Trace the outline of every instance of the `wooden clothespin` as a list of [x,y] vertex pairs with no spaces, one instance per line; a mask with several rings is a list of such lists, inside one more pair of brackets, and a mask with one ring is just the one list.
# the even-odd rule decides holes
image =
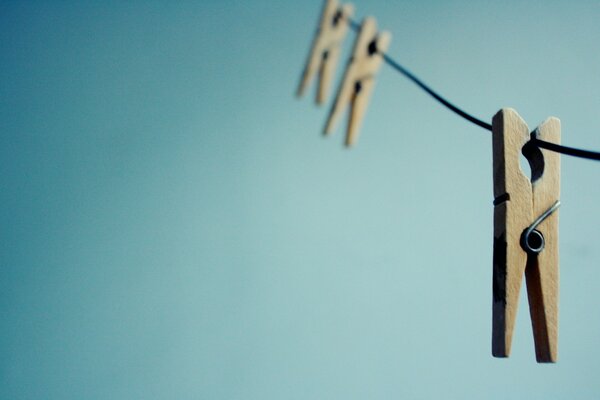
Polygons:
[[346,142],[347,147],[353,145],[357,139],[360,125],[365,114],[370,96],[375,84],[375,76],[381,65],[383,58],[382,54],[388,49],[392,35],[388,32],[377,33],[376,20],[372,17],[366,17],[361,25],[360,31],[354,45],[353,54],[348,63],[343,80],[339,88],[335,102],[332,107],[325,128],[325,135],[331,134],[334,129],[338,119],[349,102],[351,107],[347,129]]
[[348,31],[349,23],[349,18],[353,15],[354,7],[350,4],[340,5],[337,0],[326,0],[324,6],[318,30],[317,30],[297,92],[297,96],[301,97],[317,71],[319,71],[319,81],[316,102],[320,104],[324,103],[327,97],[332,82],[335,69],[341,50],[341,45]]
[[[503,109],[494,116],[492,123],[493,143],[494,203],[493,304],[492,354],[496,357],[509,357],[522,279],[525,274],[537,362],[557,362],[559,257],[558,250],[558,212],[560,189],[560,157],[558,153],[542,150],[529,141],[533,138],[560,145],[560,121],[553,117],[546,120],[531,135],[526,124],[513,109]],[[531,169],[531,179],[524,174],[520,167],[520,153],[528,159]]]

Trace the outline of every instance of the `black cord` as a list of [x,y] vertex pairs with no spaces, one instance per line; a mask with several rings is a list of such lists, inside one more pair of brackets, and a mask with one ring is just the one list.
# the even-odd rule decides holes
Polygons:
[[560,145],[554,143],[548,142],[538,139],[532,138],[531,142],[541,148],[567,155],[587,159],[600,161],[600,152],[596,152],[592,151],[574,148]]
[[413,74],[386,54],[384,53],[380,53],[386,63],[401,73],[420,87],[438,101],[449,109],[465,119],[491,132],[492,128],[491,124],[485,122],[465,112],[445,99],[429,87]]
[[[441,96],[428,86],[416,76],[388,55],[379,51],[386,63],[409,79],[447,108],[470,122],[487,130],[492,132],[492,125],[473,116],[462,110]],[[545,149],[563,154],[581,158],[600,161],[600,152],[591,151],[564,146],[533,138],[531,143]],[[360,24],[348,18],[349,26],[355,31],[360,31]]]
[[350,27],[357,33],[360,28],[360,24],[350,18],[348,18],[348,22]]

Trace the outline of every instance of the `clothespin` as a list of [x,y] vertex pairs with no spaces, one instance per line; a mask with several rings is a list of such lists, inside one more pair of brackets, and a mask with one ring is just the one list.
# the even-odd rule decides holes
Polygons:
[[297,92],[297,96],[301,97],[315,74],[319,69],[319,81],[316,102],[320,104],[324,103],[327,97],[335,69],[341,50],[341,45],[347,33],[349,25],[349,18],[353,15],[354,7],[350,4],[340,5],[337,0],[326,0],[323,9],[320,24],[315,36],[303,74]]
[[351,107],[346,136],[346,145],[351,146],[356,142],[360,125],[365,114],[370,96],[375,84],[375,76],[381,65],[383,58],[382,54],[387,50],[391,39],[391,34],[387,32],[377,33],[376,20],[372,17],[368,17],[362,22],[358,36],[355,42],[352,58],[349,60],[342,83],[338,91],[337,96],[329,115],[325,129],[325,135],[332,133],[339,117],[349,102]]
[[[509,357],[522,279],[525,274],[537,361],[541,363],[554,363],[557,359],[559,257],[558,252],[558,212],[560,189],[560,154],[537,148],[531,139],[537,139],[560,145],[560,121],[552,116],[530,134],[527,125],[513,109],[503,109],[494,116],[492,123],[493,143],[494,203],[493,305],[492,354],[496,357]],[[520,153],[528,159],[531,169],[531,179],[524,174],[520,167]]]

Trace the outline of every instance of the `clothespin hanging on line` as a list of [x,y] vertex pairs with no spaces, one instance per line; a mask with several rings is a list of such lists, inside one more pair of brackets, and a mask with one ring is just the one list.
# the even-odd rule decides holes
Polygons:
[[[537,362],[554,363],[557,359],[559,259],[558,248],[558,212],[560,189],[560,155],[527,143],[533,138],[560,145],[560,121],[552,116],[530,134],[527,125],[513,109],[503,109],[494,116],[492,123],[493,145],[494,202],[493,307],[492,352],[494,357],[509,357],[522,279],[525,274]],[[528,159],[531,169],[531,180],[520,169],[520,152]]]
[[333,79],[335,68],[341,52],[341,46],[346,36],[349,26],[349,18],[353,15],[354,7],[350,4],[340,5],[337,0],[326,0],[323,9],[320,23],[313,42],[297,92],[297,96],[301,97],[315,75],[319,70],[319,81],[316,101],[319,105],[325,102]]
[[354,45],[353,54],[347,65],[343,80],[339,88],[336,99],[331,109],[325,128],[325,135],[332,134],[338,119],[349,102],[351,107],[347,129],[346,142],[347,147],[353,145],[357,139],[360,125],[365,115],[369,99],[375,83],[375,76],[379,69],[383,60],[382,54],[388,49],[391,39],[391,35],[388,31],[377,34],[376,20],[372,17],[366,17],[362,23]]

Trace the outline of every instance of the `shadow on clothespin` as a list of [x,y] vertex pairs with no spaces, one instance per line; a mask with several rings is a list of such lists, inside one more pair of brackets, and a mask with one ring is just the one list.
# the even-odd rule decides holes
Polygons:
[[[557,359],[559,259],[558,248],[558,213],[560,190],[560,153],[543,150],[533,144],[530,139],[538,139],[560,145],[560,121],[552,116],[530,134],[527,125],[513,109],[501,109],[492,120],[493,147],[494,195],[493,313],[492,352],[494,357],[509,357],[522,279],[525,275],[535,346],[536,358],[539,363],[554,363]],[[527,158],[531,167],[531,179],[524,174],[520,166],[520,153]]]
[[375,85],[375,76],[379,69],[383,60],[382,54],[388,49],[392,35],[388,32],[377,33],[376,20],[372,17],[366,17],[362,23],[354,47],[352,57],[348,63],[343,80],[339,88],[336,99],[331,109],[325,128],[325,135],[331,134],[335,128],[337,121],[349,102],[351,107],[346,136],[346,145],[350,146],[356,143],[360,126],[365,114],[370,96]]
[[349,18],[352,16],[354,9],[351,4],[340,5],[337,0],[326,0],[324,5],[318,30],[317,31],[302,76],[297,92],[298,97],[302,96],[316,73],[319,71],[319,80],[316,98],[317,104],[323,104],[326,100],[333,77],[334,73],[341,51],[341,46],[349,29]]

